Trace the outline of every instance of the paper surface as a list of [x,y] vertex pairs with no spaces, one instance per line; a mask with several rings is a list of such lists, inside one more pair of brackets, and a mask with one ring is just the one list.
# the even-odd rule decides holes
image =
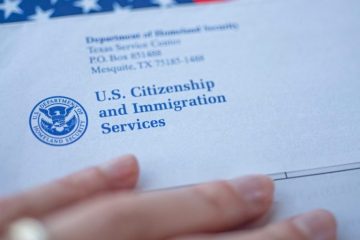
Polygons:
[[[178,186],[216,179],[226,179],[249,173],[274,173],[323,168],[329,166],[342,166],[359,161],[360,151],[360,80],[360,40],[359,1],[296,0],[292,1],[273,0],[269,1],[239,1],[202,6],[188,5],[175,7],[72,16],[0,25],[0,95],[1,107],[0,116],[2,128],[0,134],[0,194],[9,194],[53,179],[90,165],[97,164],[124,153],[133,153],[138,156],[142,170],[141,187],[148,189]],[[341,220],[359,223],[359,213],[347,210],[360,197],[358,170],[277,181],[279,208],[276,219],[313,207],[322,207],[335,210]],[[341,240],[360,236],[355,224],[341,223]],[[351,183],[351,191],[338,193],[346,183]],[[326,194],[307,197],[321,188]],[[1,10],[9,19],[17,14]]]
[[276,182],[276,195],[273,211],[270,215],[272,220],[275,221],[311,210],[321,208],[330,210],[336,215],[339,229],[339,239],[358,239],[360,236],[360,216],[357,207],[358,199],[360,195],[360,163],[353,163],[334,167],[292,172],[279,174],[274,175]]

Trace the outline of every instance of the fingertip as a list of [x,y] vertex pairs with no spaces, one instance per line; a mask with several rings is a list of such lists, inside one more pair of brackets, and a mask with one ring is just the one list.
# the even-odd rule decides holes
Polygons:
[[275,185],[273,179],[267,175],[263,175],[259,174],[260,175],[253,175],[253,177],[257,178],[261,183],[266,190],[267,188],[267,191],[272,198],[275,190]]
[[270,209],[273,203],[274,188],[274,184],[272,179],[265,175],[250,175],[237,178],[230,181],[230,183],[237,193],[238,196],[241,203],[240,205],[241,209],[246,210],[247,220],[249,222],[256,220],[265,215]]
[[337,231],[337,225],[335,217],[332,213],[327,210],[322,209],[318,209],[298,216],[292,219],[292,221],[297,228],[305,235],[312,239],[318,239],[331,240],[336,239]]
[[244,196],[248,201],[254,204],[258,205],[262,204],[268,208],[271,204],[273,199],[274,191],[275,186],[273,180],[269,177],[265,175],[250,175],[248,176],[241,177],[231,180],[230,182],[234,187],[240,195]]
[[112,183],[116,187],[122,187],[120,188],[127,187],[131,188],[136,186],[139,176],[139,171],[140,171],[138,162],[136,157],[132,154],[128,154],[114,159],[100,166],[102,170],[108,177]]
[[328,222],[328,225],[333,226],[335,229],[337,225],[337,223],[336,218],[334,214],[330,211],[325,209],[317,209],[313,211],[316,215],[317,214]]

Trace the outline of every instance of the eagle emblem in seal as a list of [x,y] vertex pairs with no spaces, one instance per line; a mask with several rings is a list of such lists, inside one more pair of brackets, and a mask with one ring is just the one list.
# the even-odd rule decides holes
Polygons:
[[39,111],[43,113],[46,117],[41,119],[41,125],[43,129],[44,130],[50,134],[60,136],[64,135],[71,132],[76,126],[77,124],[77,119],[75,115],[71,114],[72,111],[74,107],[55,106],[48,109],[44,109],[40,108]]

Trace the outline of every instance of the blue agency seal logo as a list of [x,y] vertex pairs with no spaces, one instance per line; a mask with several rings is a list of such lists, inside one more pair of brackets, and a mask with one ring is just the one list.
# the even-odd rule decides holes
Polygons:
[[54,146],[63,146],[71,144],[80,139],[86,131],[88,123],[88,118],[85,109],[76,101],[70,98],[61,96],[53,96],[45,99],[38,103],[33,109],[31,113],[29,122],[31,130],[37,139],[46,144]]

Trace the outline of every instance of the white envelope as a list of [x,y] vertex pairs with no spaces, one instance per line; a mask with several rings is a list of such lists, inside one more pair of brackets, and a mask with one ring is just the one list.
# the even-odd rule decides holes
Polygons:
[[[360,154],[360,47],[360,2],[353,0],[342,1],[302,0],[238,1],[220,4],[195,5],[89,14],[48,19],[50,12],[42,11],[31,21],[0,25],[0,121],[2,126],[0,134],[0,194],[10,194],[127,153],[133,153],[138,156],[142,170],[140,187],[147,189],[172,187],[217,179],[229,179],[240,175],[254,173],[280,173],[273,176],[279,179],[275,220],[314,207],[324,207],[335,212],[339,219],[341,239],[355,239],[359,236],[360,213],[347,210],[357,208],[355,199],[360,197],[358,162]],[[354,183],[348,192],[327,191],[328,188],[340,189],[349,182]],[[317,189],[327,193],[309,197]]]

